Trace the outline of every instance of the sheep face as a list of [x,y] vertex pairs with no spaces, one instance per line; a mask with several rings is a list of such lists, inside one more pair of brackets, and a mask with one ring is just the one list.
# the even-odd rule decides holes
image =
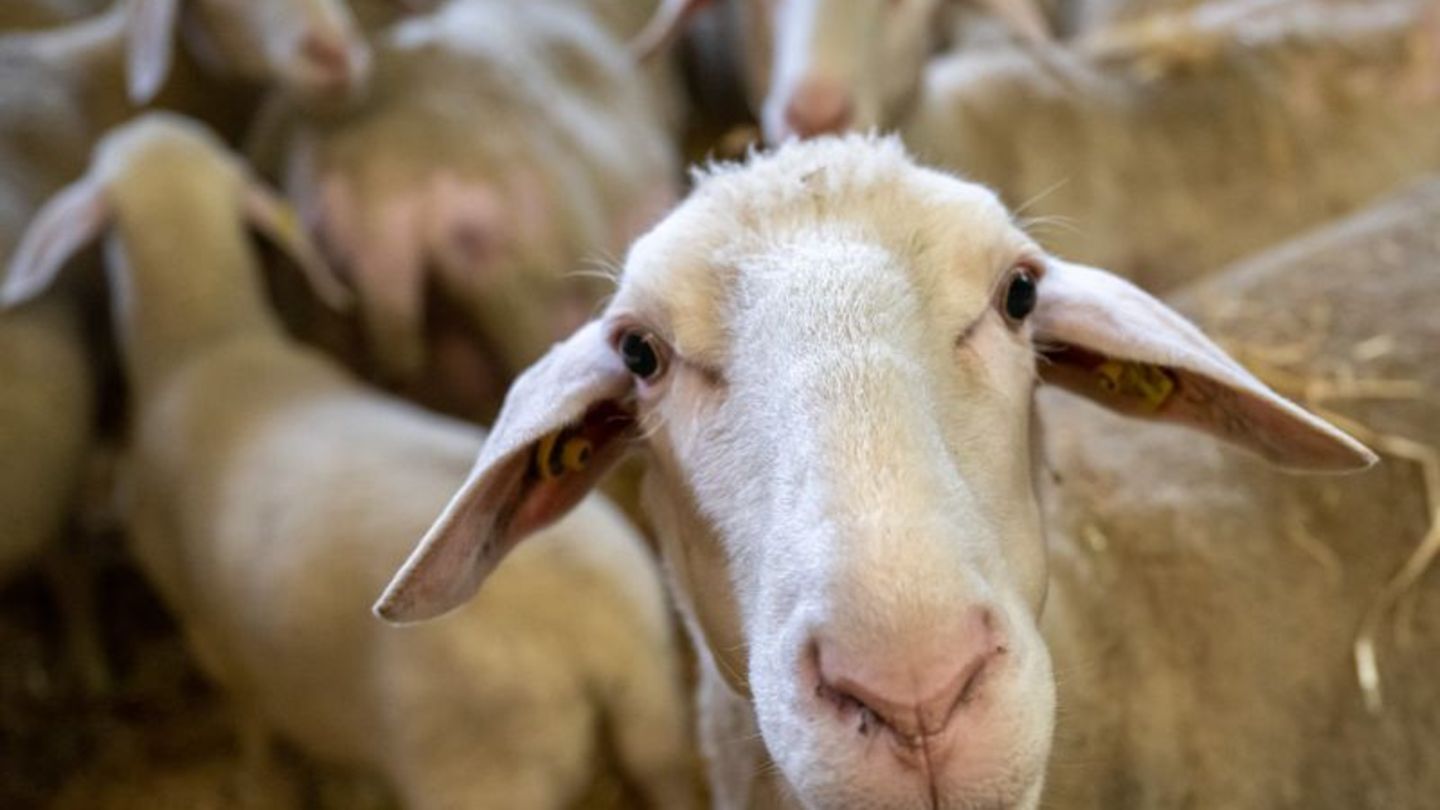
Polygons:
[[132,54],[132,94],[140,101],[157,90],[168,68],[175,25],[181,27],[192,52],[211,69],[219,73],[277,85],[299,98],[312,103],[350,100],[362,90],[370,72],[370,51],[346,5],[339,0],[131,0]]
[[[737,689],[751,694],[770,755],[805,803],[822,806],[941,806],[1031,806],[1038,799],[1055,698],[1047,653],[1035,626],[1045,589],[1043,542],[1030,477],[1030,403],[1035,361],[1026,320],[1006,311],[1042,266],[1042,255],[988,191],[937,175],[911,171],[893,177],[898,150],[888,148],[850,165],[824,160],[776,166],[763,187],[732,196],[723,177],[635,248],[610,318],[622,352],[643,335],[660,357],[654,380],[638,382],[639,416],[658,459],[659,476],[649,494],[660,535],[682,544],[709,544],[708,555],[672,546],[670,555],[712,561],[713,570],[679,568],[695,610],[712,632],[739,638],[706,640]],[[669,506],[675,497],[693,501],[697,522]],[[700,582],[727,584],[722,590],[693,587]]]
[[820,134],[888,127],[902,115],[917,91],[924,66],[940,43],[942,0],[795,0],[750,4],[751,30],[765,35],[750,49],[747,70],[766,139],[773,144],[793,135],[803,138]]
[[1352,440],[1270,392],[1175,313],[1115,276],[1048,257],[1020,230],[989,190],[912,164],[895,141],[852,137],[790,144],[743,167],[713,171],[682,206],[633,246],[620,287],[603,318],[573,336],[517,381],[469,481],[421,544],[377,608],[391,620],[425,618],[466,598],[511,545],[573,504],[626,444],[642,444],[654,462],[645,494],[679,598],[720,677],[751,702],[765,746],[791,791],[808,807],[1037,807],[1056,713],[1048,651],[1036,627],[1047,592],[1045,550],[1033,477],[1031,392],[1041,376],[1128,413],[1197,426],[1291,465],[1338,468],[1362,466],[1374,457]]

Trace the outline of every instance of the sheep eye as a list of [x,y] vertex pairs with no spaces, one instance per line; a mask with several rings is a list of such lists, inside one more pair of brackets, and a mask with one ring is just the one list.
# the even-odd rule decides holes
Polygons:
[[1022,321],[1033,312],[1037,302],[1037,287],[1032,271],[1025,269],[1021,269],[1013,275],[1006,289],[1003,304],[1005,315],[1011,320],[1017,322]]
[[636,331],[623,333],[618,346],[620,355],[623,363],[630,372],[642,380],[650,380],[658,376],[661,366],[660,354],[653,335]]

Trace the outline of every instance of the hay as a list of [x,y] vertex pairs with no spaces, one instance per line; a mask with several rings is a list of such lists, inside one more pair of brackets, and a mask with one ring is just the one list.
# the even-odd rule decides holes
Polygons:
[[1376,639],[1385,616],[1395,610],[1397,638],[1402,645],[1413,643],[1413,627],[1416,587],[1440,554],[1440,449],[1405,437],[1375,431],[1357,421],[1325,409],[1316,409],[1318,413],[1365,442],[1382,455],[1415,463],[1420,467],[1426,492],[1427,513],[1431,516],[1428,529],[1400,569],[1386,583],[1363,616],[1354,646],[1354,657],[1367,709],[1377,715],[1383,710],[1383,693],[1376,651]]
[[[1405,436],[1381,431],[1325,405],[1345,401],[1376,400],[1425,402],[1440,405],[1440,398],[1420,380],[1360,377],[1351,363],[1342,364],[1331,378],[1314,376],[1284,368],[1311,357],[1327,330],[1312,328],[1305,331],[1311,338],[1290,344],[1270,347],[1241,344],[1226,345],[1227,350],[1267,384],[1359,439],[1384,457],[1417,465],[1422,473],[1428,528],[1398,571],[1389,578],[1363,614],[1352,648],[1356,674],[1368,712],[1379,715],[1384,709],[1383,682],[1376,642],[1386,617],[1394,613],[1397,642],[1406,647],[1412,643],[1417,585],[1440,556],[1440,448]],[[1290,538],[1327,567],[1340,564],[1333,551],[1308,534],[1298,513],[1292,515]],[[1393,335],[1379,334],[1356,343],[1348,354],[1355,363],[1389,354],[1397,344]],[[1334,562],[1325,562],[1327,553]]]

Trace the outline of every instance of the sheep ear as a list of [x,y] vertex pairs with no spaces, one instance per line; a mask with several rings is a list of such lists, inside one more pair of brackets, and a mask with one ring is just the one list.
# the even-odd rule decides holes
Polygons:
[[254,178],[246,178],[243,207],[248,222],[290,257],[298,266],[318,298],[329,307],[343,312],[352,306],[353,298],[349,290],[340,280],[308,235],[294,209],[260,181]]
[[0,289],[0,307],[15,306],[36,297],[52,285],[67,262],[78,252],[101,236],[111,219],[111,208],[104,194],[103,185],[86,176],[58,192],[38,212],[25,232],[10,261],[5,283]]
[[1033,44],[1048,42],[1053,39],[1047,19],[1035,0],[980,0],[981,5],[1001,19],[1022,39]]
[[638,61],[647,61],[654,58],[668,47],[678,37],[694,14],[709,4],[709,0],[662,0],[643,29],[631,40],[630,47],[631,52]]
[[631,378],[604,337],[602,324],[594,321],[557,346],[516,380],[469,476],[386,589],[373,609],[378,616],[393,623],[417,621],[441,615],[468,600],[505,556],[523,538],[555,522],[580,501],[631,445],[636,423],[631,399]]
[[152,101],[164,85],[170,71],[172,61],[179,0],[130,0],[128,21],[127,70],[127,84],[130,100],[134,105],[145,105]]
[[1041,356],[1041,378],[1129,415],[1184,424],[1247,448],[1282,466],[1299,469],[1340,471],[1363,468],[1375,462],[1375,454],[1354,439],[1275,393],[1243,368],[1178,313],[1126,281],[1108,272],[1052,260],[1039,284],[1038,302],[1031,320]]

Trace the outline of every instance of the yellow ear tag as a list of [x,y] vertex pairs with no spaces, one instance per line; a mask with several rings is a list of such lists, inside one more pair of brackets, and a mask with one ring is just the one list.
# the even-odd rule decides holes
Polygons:
[[276,207],[275,226],[281,240],[289,242],[293,242],[302,238],[302,228],[298,211],[290,205],[283,204]]
[[566,441],[562,449],[562,461],[565,469],[572,472],[582,472],[586,467],[590,459],[592,450],[591,442],[583,438],[575,437]]
[[1165,404],[1174,391],[1175,381],[1170,371],[1159,366],[1141,363],[1112,360],[1108,360],[1095,368],[1100,387],[1107,392],[1128,399],[1138,399],[1145,410],[1155,411]]
[[563,430],[543,436],[536,445],[535,464],[542,480],[549,481],[557,479],[566,472],[581,472],[587,467],[593,451],[592,443],[583,437],[571,435],[567,436],[568,431]]

